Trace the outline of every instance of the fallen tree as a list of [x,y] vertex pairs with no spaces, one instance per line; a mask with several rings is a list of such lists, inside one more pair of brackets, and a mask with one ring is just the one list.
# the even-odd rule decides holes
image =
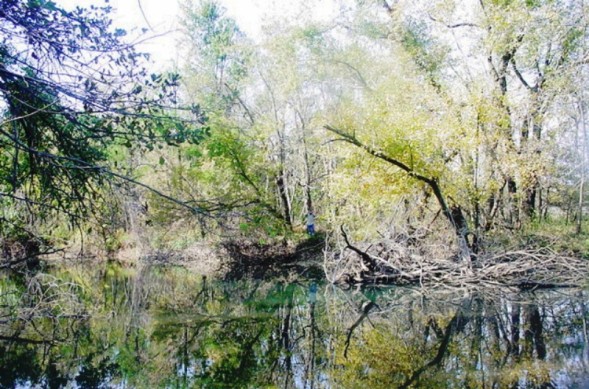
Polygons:
[[548,248],[525,249],[481,254],[467,266],[456,257],[445,258],[434,255],[415,245],[408,244],[407,240],[394,238],[381,240],[364,248],[352,244],[342,226],[341,233],[345,243],[339,252],[325,252],[325,272],[330,282],[351,285],[388,284],[471,288],[482,287],[510,287],[523,290],[564,287],[579,287],[584,285],[589,271],[589,262],[585,259],[569,256],[564,256]]

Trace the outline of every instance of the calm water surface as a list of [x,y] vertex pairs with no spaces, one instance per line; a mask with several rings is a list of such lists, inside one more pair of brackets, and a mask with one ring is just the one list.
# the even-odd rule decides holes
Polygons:
[[528,293],[470,292],[423,291],[404,288],[379,288],[347,291],[313,280],[219,282],[192,275],[179,268],[152,268],[128,269],[107,265],[99,269],[83,267],[26,275],[0,274],[0,387],[141,388],[155,387],[172,388],[386,388],[409,387],[440,388],[589,388],[588,306],[589,293],[581,290],[564,290]]

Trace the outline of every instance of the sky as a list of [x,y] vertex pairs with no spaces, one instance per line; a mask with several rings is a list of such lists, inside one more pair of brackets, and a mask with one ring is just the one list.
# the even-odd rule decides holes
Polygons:
[[[113,20],[116,27],[124,28],[132,37],[143,28],[147,28],[150,39],[138,46],[139,50],[150,52],[157,66],[166,67],[171,65],[178,60],[176,47],[178,43],[179,13],[180,8],[177,0],[111,0],[107,3],[114,8]],[[221,2],[227,9],[228,16],[239,18],[238,22],[243,30],[248,34],[258,34],[261,18],[260,7],[256,4],[261,0],[222,0]],[[104,5],[106,0],[55,0],[55,2],[66,9],[70,9],[76,6],[86,7],[92,4],[97,5]]]
[[[149,28],[149,35],[155,37],[138,46],[140,50],[150,52],[157,67],[165,68],[178,61],[176,48],[179,40],[178,28],[179,10],[178,0],[110,0],[109,3],[115,10],[113,18],[116,27],[124,28],[133,36],[132,28],[139,32],[143,28]],[[275,17],[289,14],[294,15],[301,12],[312,13],[316,18],[323,19],[330,17],[335,11],[334,0],[323,0],[316,2],[321,5],[308,11],[301,8],[302,0],[218,0],[227,10],[227,16],[234,18],[243,32],[252,39],[257,39],[261,34],[261,24]],[[76,6],[103,5],[105,0],[53,0],[58,4],[66,9],[70,9]]]

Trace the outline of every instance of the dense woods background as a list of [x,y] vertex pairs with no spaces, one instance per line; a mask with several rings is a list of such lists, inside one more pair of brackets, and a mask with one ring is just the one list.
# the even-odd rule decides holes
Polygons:
[[[319,2],[304,2],[299,17],[270,22],[255,40],[245,35],[217,1],[183,1],[181,62],[164,74],[152,73],[148,56],[136,51],[123,30],[112,25],[109,6],[67,10],[48,0],[3,0],[0,12],[0,168],[1,236],[4,266],[58,250],[109,255],[128,253],[136,257],[163,250],[191,250],[230,241],[277,245],[304,240],[304,216],[311,210],[317,215],[317,228],[328,237],[328,247],[359,242],[393,241],[419,245],[441,257],[456,254],[465,261],[496,246],[546,245],[578,255],[586,253],[585,217],[587,156],[588,6],[584,1],[525,0],[437,1],[416,4],[410,1],[339,1],[340,13],[332,20],[318,22],[310,16]],[[348,234],[344,243],[340,228]]]

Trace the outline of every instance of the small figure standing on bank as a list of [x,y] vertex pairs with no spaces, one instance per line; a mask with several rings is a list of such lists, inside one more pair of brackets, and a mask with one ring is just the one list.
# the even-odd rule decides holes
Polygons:
[[312,211],[307,214],[306,220],[307,228],[307,232],[310,236],[314,236],[315,232],[315,226],[314,228],[315,220],[315,216]]

